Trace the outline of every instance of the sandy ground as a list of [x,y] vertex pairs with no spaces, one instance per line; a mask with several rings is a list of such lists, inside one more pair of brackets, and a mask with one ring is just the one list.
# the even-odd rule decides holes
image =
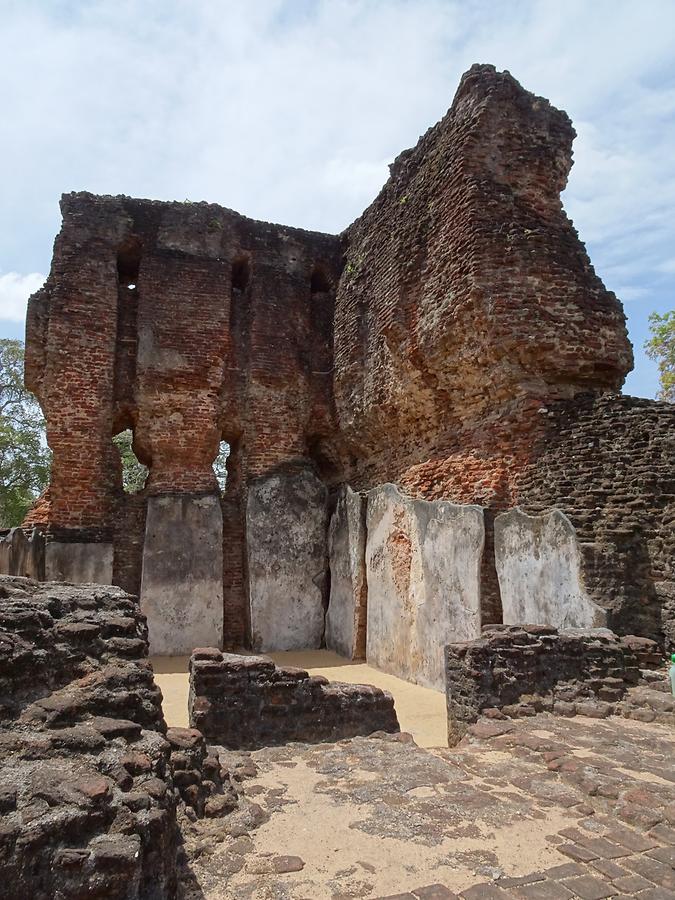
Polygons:
[[[373,668],[364,663],[353,663],[328,650],[282,652],[267,654],[279,665],[299,666],[306,669],[312,674],[320,674],[331,680],[352,683],[370,684],[385,689],[393,695],[401,730],[412,734],[417,744],[422,747],[436,747],[447,746],[446,714],[445,697],[443,693],[412,684]],[[164,695],[163,710],[169,726],[187,726],[188,678],[188,657],[153,657],[152,662],[156,679]]]
[[[249,752],[213,747],[238,794],[238,806],[228,815],[182,821],[183,859],[180,878],[183,900],[392,900],[399,897],[445,897],[535,898],[628,896],[637,883],[646,897],[675,896],[675,774],[672,763],[675,740],[671,721],[645,723],[616,716],[607,719],[561,718],[543,714],[519,720],[485,719],[472,726],[461,743],[452,749],[446,745],[444,696],[324,651],[272,654],[276,663],[297,665],[329,679],[378,685],[393,692],[402,730],[413,734],[384,735],[311,745],[296,743]],[[187,658],[153,659],[169,724],[186,725],[188,687]],[[658,711],[668,704],[656,690],[646,706]]]
[[[409,767],[406,753],[383,743],[384,753],[372,759],[369,745],[355,741],[352,752],[323,753],[304,750],[273,763],[264,752],[252,754],[261,771],[254,784],[264,791],[254,797],[266,805],[275,798],[277,804],[270,819],[254,832],[254,849],[241,870],[230,877],[225,898],[263,898],[276,896],[259,876],[269,871],[266,860],[279,853],[296,855],[304,861],[303,871],[287,881],[289,897],[329,900],[336,896],[370,897],[388,895],[423,884],[440,883],[457,892],[479,881],[476,869],[486,874],[495,868],[507,875],[517,876],[561,862],[559,854],[545,836],[573,823],[575,818],[565,810],[552,809],[534,819],[521,792],[512,791],[513,799],[523,799],[509,814],[504,808],[496,812],[480,802],[486,787],[479,776],[468,777],[460,770],[410,749]],[[466,818],[454,805],[473,801],[477,795],[480,806]],[[205,892],[209,900],[219,900],[219,891]],[[388,780],[381,774],[384,769],[390,773]]]
[[162,657],[154,656],[151,659],[156,682],[159,686],[163,695],[163,710],[165,718],[169,727],[185,727],[189,726],[188,717],[188,703],[189,683],[188,668],[189,656]]

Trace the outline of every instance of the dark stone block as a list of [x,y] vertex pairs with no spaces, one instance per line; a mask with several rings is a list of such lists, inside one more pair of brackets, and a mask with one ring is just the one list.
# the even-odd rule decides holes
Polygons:
[[[2,897],[103,896],[135,900],[176,897],[177,809],[191,803],[193,816],[227,814],[237,803],[237,797],[216,756],[208,755],[203,735],[191,729],[171,729],[165,741],[166,726],[148,660],[145,622],[136,600],[118,589],[101,585],[41,584],[0,576],[0,589],[6,594],[0,607],[0,706],[6,711],[0,732],[0,846],[2,850]],[[182,767],[172,768],[172,749]],[[139,658],[130,658],[130,649],[139,650]],[[114,635],[104,642],[98,634]]]

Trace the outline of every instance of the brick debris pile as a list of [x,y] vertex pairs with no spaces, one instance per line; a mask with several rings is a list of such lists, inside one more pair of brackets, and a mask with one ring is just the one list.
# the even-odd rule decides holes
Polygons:
[[228,812],[237,803],[228,774],[207,751],[203,737],[196,731],[166,728],[161,708],[161,695],[147,657],[147,629],[136,600],[115,587],[36,583],[24,578],[0,577],[0,880],[9,896],[45,900],[99,896],[129,900],[175,897],[177,881],[176,854],[178,839],[177,814],[186,813],[191,819]]

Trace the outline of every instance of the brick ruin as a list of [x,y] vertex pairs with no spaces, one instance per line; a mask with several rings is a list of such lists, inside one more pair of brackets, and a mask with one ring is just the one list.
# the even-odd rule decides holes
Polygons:
[[178,876],[177,857],[183,823],[228,814],[239,801],[230,772],[206,746],[203,736],[193,729],[167,728],[162,711],[162,697],[148,660],[147,625],[136,600],[117,588],[100,585],[73,586],[0,576],[0,753],[3,763],[0,773],[0,873],[5,897],[41,899],[99,897],[121,900],[162,900],[176,896]]
[[[43,407],[53,459],[52,484],[23,527],[37,527],[45,539],[43,578],[113,583],[141,597],[155,653],[189,653],[196,645],[265,650],[332,646],[349,656],[374,655],[381,667],[442,688],[444,644],[479,637],[481,624],[505,622],[521,595],[553,597],[528,616],[557,627],[607,625],[618,632],[675,642],[674,406],[618,394],[633,361],[621,303],[600,281],[561,203],[575,134],[568,116],[522,88],[510,74],[481,64],[465,73],[448,114],[391,165],[391,176],[372,205],[343,234],[333,236],[255,221],[208,203],[168,203],[77,193],[62,197],[63,220],[48,281],[28,304],[25,381]],[[113,435],[131,428],[135,453],[150,471],[143,491],[125,495]],[[438,630],[431,661],[411,670],[400,649]],[[230,445],[227,487],[221,494],[212,467],[222,440]],[[386,610],[401,605],[403,634],[392,638]],[[535,568],[543,546],[556,582]],[[452,598],[454,612],[436,625],[444,596]],[[521,519],[494,526],[517,506]]]
[[284,744],[294,741],[315,742],[336,741],[377,732],[395,733],[400,731],[392,695],[374,686],[334,682],[296,667],[278,666],[269,658],[222,653],[214,648],[196,648],[190,659],[189,719],[192,726],[200,731],[209,742],[233,749],[249,749]]
[[608,715],[613,705],[622,700],[629,686],[638,684],[640,672],[636,655],[610,631],[602,629],[559,632],[553,627],[540,625],[510,626],[486,626],[480,639],[446,646],[446,664],[449,744],[456,743],[466,731],[467,725],[478,720],[482,712],[503,714],[498,717],[528,715],[544,710],[565,716],[574,715],[578,710],[589,716],[598,718]]

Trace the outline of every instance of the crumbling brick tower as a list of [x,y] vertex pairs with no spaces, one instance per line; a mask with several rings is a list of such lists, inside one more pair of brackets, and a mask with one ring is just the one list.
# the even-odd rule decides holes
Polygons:
[[[48,503],[39,508],[47,538],[46,577],[107,580],[142,594],[156,651],[185,653],[198,643],[250,644],[259,649],[320,646],[329,587],[326,536],[333,489],[342,482],[364,491],[390,480],[414,497],[478,504],[486,510],[482,581],[482,620],[499,620],[500,599],[491,546],[492,515],[519,502],[535,511],[559,505],[579,530],[589,591],[619,622],[655,636],[672,592],[672,406],[615,397],[633,363],[621,305],[597,277],[559,198],[570,170],[573,129],[567,116],[490,66],[475,66],[463,77],[449,113],[391,166],[391,177],[372,206],[340,237],[256,222],[217,206],[71,194],[62,199],[63,222],[47,284],[28,304],[26,382],[44,407],[54,462]],[[151,471],[143,492],[124,496],[113,435],[131,427],[136,455]],[[232,446],[227,491],[220,497],[212,467],[221,439]],[[649,433],[636,450],[630,439],[647,421]],[[576,449],[594,447],[583,461]]]

